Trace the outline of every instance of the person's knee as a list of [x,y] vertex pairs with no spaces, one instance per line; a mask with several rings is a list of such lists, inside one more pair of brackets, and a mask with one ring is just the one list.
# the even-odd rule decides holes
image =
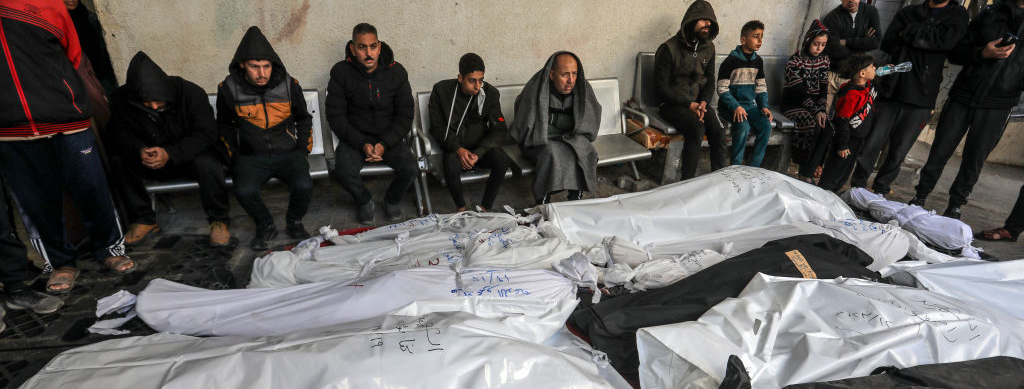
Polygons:
[[289,185],[290,190],[294,192],[303,193],[312,193],[314,185],[312,178],[306,174],[306,176],[293,180]]
[[257,200],[261,197],[262,186],[249,183],[238,183],[236,179],[236,184],[234,188],[234,192],[237,198],[241,201],[253,200]]
[[191,162],[191,166],[193,170],[197,175],[202,176],[212,175],[217,176],[223,176],[224,166],[217,158],[210,155],[201,155]]
[[502,149],[497,148],[489,151],[491,161],[495,168],[506,168],[511,165],[511,158]]

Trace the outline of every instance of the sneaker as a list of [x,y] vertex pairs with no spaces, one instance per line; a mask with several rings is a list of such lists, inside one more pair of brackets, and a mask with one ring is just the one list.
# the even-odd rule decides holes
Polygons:
[[210,224],[209,242],[211,246],[220,247],[229,245],[231,235],[225,222],[216,221]]
[[921,206],[919,207],[924,207],[926,199],[925,197],[914,196],[911,200],[909,200],[907,204],[912,205]]
[[286,223],[286,227],[285,231],[288,236],[293,239],[304,240],[309,238],[310,234],[306,230],[303,225],[301,221],[290,221]]
[[357,213],[357,217],[360,223],[365,224],[371,224],[374,220],[374,214],[375,208],[372,199],[366,203],[359,206]]
[[960,206],[950,204],[942,215],[946,217],[960,220],[962,212]]
[[159,227],[156,223],[152,224],[132,223],[124,237],[124,244],[130,245],[138,243],[151,233],[156,233],[160,231]]
[[268,250],[268,241],[272,240],[277,237],[278,231],[274,225],[270,224],[262,227],[258,227],[256,232],[250,243],[251,248],[255,251],[260,252]]
[[396,222],[402,220],[402,210],[400,204],[390,204],[385,201],[384,208],[386,217],[389,222]]
[[7,295],[6,307],[15,310],[29,309],[38,314],[47,314],[55,312],[63,306],[63,302],[60,298],[37,292],[27,288],[23,288],[8,292]]

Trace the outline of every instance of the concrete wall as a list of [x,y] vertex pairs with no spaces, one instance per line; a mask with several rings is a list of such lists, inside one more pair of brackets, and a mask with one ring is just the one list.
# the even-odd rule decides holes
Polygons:
[[[95,8],[106,31],[109,50],[121,82],[132,54],[143,49],[170,74],[188,78],[211,92],[227,74],[226,67],[246,27],[257,24],[274,44],[290,73],[307,88],[325,89],[332,64],[344,58],[343,45],[349,40],[352,27],[360,21],[376,24],[381,38],[396,51],[396,59],[409,70],[413,92],[428,90],[435,81],[456,76],[458,56],[470,51],[479,53],[487,63],[486,79],[494,85],[524,83],[553,51],[564,49],[579,53],[589,77],[619,77],[623,101],[630,96],[636,51],[651,51],[678,30],[682,15],[691,1],[665,0],[605,0],[552,2],[539,0],[413,1],[207,0],[149,1],[123,0],[94,0]],[[730,50],[739,42],[739,28],[749,19],[760,19],[768,26],[762,54],[790,55],[802,30],[810,0],[783,0],[767,2],[714,0],[721,30],[717,43],[719,51]]]

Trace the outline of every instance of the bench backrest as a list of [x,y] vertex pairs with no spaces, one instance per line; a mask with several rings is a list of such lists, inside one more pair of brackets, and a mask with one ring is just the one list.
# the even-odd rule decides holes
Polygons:
[[[654,52],[641,52],[637,55],[634,79],[633,98],[637,100],[642,106],[655,107],[661,105],[655,90],[656,81],[654,77]],[[762,55],[770,104],[778,107],[784,77],[785,69],[789,56],[771,55]],[[729,53],[718,53],[715,58],[716,66],[714,78],[717,78],[717,70]],[[713,103],[717,104],[717,93]]]
[[[597,135],[618,134],[623,133],[620,112],[619,90],[617,77],[589,80],[602,108],[601,124]],[[516,99],[526,84],[515,84],[517,85],[495,86],[500,95],[500,105],[507,125],[511,126],[515,118],[514,108]],[[443,152],[438,141],[429,135],[429,111],[428,106],[431,92],[420,92],[416,94],[417,108],[417,116],[420,122],[420,128],[429,137],[431,154],[439,154]]]
[[[318,91],[314,89],[303,89],[303,95],[307,106],[307,110],[312,116],[312,135],[313,145],[310,155],[319,155],[324,154],[324,140],[320,110]],[[216,106],[217,94],[208,94],[209,102],[213,109],[216,116]]]

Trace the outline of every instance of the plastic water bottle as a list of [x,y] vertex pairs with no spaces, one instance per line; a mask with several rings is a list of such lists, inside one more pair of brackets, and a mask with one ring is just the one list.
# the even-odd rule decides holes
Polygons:
[[909,72],[912,68],[912,63],[908,61],[909,62],[904,62],[897,65],[888,65],[877,68],[876,72],[876,76],[884,76],[895,73]]

